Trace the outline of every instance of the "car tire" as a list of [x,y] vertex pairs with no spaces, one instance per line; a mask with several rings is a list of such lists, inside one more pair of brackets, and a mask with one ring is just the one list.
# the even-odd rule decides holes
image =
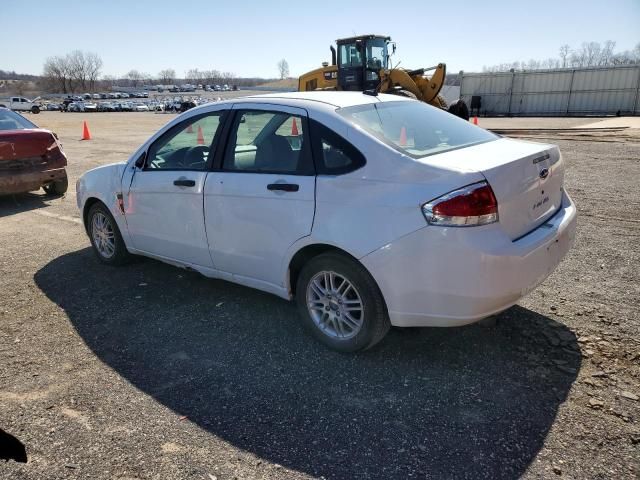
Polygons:
[[318,340],[333,350],[344,352],[354,352],[370,348],[379,342],[388,332],[390,325],[384,299],[374,279],[364,267],[353,259],[343,254],[330,252],[314,257],[304,265],[298,277],[296,288],[296,301],[305,328]]
[[126,246],[123,240],[115,219],[104,204],[98,202],[91,206],[87,215],[87,231],[94,251],[99,261],[107,265],[117,266],[127,263],[130,259],[131,255],[127,250]]
[[40,112],[40,108],[36,106],[34,106],[31,108],[31,112],[34,114],[39,114]]
[[52,182],[43,186],[44,191],[48,194],[60,196],[66,194],[68,187],[68,180],[67,176],[66,176],[58,180]]

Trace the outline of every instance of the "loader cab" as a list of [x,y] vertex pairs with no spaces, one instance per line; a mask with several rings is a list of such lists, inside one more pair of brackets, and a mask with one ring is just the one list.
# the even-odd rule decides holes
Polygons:
[[337,40],[338,88],[341,90],[360,91],[378,88],[380,81],[380,70],[388,68],[388,45],[391,39],[387,37],[374,35],[367,35]]

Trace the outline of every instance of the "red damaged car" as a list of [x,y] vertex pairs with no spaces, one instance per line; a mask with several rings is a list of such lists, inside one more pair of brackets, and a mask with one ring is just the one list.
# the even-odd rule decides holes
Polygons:
[[56,136],[48,130],[41,129],[20,115],[5,108],[0,108],[0,195],[8,195],[36,190],[42,187],[49,194],[63,195],[67,190],[68,182],[66,171],[67,159]]

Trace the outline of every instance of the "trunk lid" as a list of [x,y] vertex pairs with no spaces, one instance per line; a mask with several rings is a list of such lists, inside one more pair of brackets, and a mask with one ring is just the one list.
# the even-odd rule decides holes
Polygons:
[[24,129],[26,130],[12,130],[0,131],[0,170],[16,170],[44,165],[50,161],[58,159],[61,155],[58,144],[52,133],[46,130]]
[[564,174],[565,167],[558,146],[543,144],[502,138],[498,140],[421,159],[425,163],[465,171],[473,170],[478,171],[487,179],[497,199],[499,223],[512,240],[518,239],[542,224],[557,212],[561,205]]

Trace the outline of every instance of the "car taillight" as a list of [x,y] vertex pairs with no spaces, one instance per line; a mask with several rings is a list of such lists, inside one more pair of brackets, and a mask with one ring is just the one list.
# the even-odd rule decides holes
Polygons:
[[498,221],[497,201],[489,184],[483,181],[448,193],[423,205],[422,210],[427,222],[433,225],[462,227],[484,225]]

